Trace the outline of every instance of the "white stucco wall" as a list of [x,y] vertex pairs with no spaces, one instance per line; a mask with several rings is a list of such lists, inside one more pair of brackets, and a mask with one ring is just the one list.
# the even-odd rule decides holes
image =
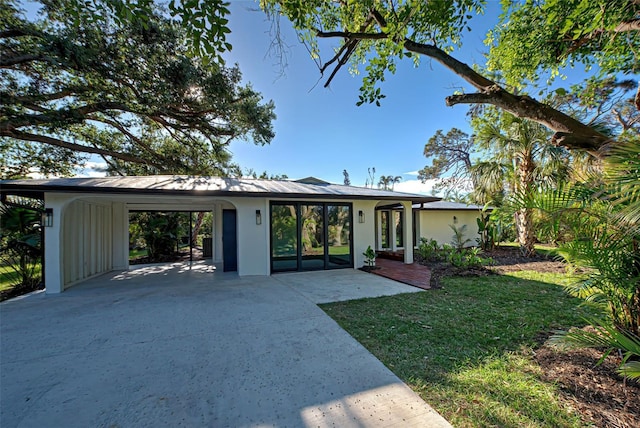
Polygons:
[[[237,224],[238,266],[238,274],[242,276],[245,275],[269,275],[269,265],[270,261],[269,256],[269,228],[268,203],[266,199],[260,198],[238,198],[236,199],[230,198],[230,201],[236,206]],[[256,210],[260,210],[262,219],[262,224],[256,225]]]
[[[369,245],[374,249],[376,248],[376,242],[375,211],[376,201],[355,201],[353,204],[353,222],[354,220],[353,234],[354,268],[359,268],[365,265],[365,257],[362,255]],[[364,215],[364,223],[359,223],[359,211],[362,210]]]
[[[445,244],[451,244],[454,233],[449,225],[454,225],[459,228],[463,225],[467,225],[465,237],[471,240],[466,246],[474,246],[477,244],[476,240],[479,236],[476,218],[480,215],[476,210],[421,210],[419,216],[420,238],[435,239],[440,245]],[[457,219],[457,223],[454,223],[454,215]]]
[[[129,239],[128,228],[129,214],[131,210],[152,211],[188,210],[193,211],[210,211],[214,214],[213,231],[213,260],[222,269],[223,254],[222,241],[222,209],[235,209],[237,218],[238,275],[270,275],[270,200],[266,198],[253,198],[231,197],[221,198],[166,196],[161,195],[49,193],[45,195],[45,206],[54,210],[54,226],[45,229],[45,272],[47,293],[59,293],[69,286],[96,275],[115,269],[125,269],[129,267],[128,249]],[[363,253],[369,245],[375,248],[376,238],[375,208],[378,201],[357,201],[322,199],[317,202],[336,203],[352,202],[352,228],[354,269],[365,265]],[[262,224],[256,224],[256,210],[261,212]],[[364,213],[364,223],[359,223],[359,210]],[[300,198],[290,201],[301,202]]]
[[72,285],[93,276],[112,270],[114,266],[114,259],[117,259],[117,265],[121,266],[126,262],[121,251],[116,251],[113,242],[122,243],[125,238],[122,228],[114,226],[114,219],[123,219],[125,210],[122,205],[117,206],[114,215],[114,205],[111,200],[90,201],[82,200],[80,195],[66,194],[45,194],[45,207],[53,209],[53,226],[45,228],[45,278],[46,292],[50,294],[58,293]]

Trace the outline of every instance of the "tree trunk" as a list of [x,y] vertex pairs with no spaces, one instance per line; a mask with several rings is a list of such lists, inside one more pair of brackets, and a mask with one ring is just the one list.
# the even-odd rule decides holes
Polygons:
[[202,225],[205,213],[206,212],[198,212],[198,216],[197,216],[195,225],[193,227],[191,239],[191,241],[195,246],[197,236],[198,236],[200,229]]
[[[521,208],[516,212],[515,217],[518,240],[521,250],[526,257],[532,257],[535,253],[535,235],[533,229],[533,213],[531,208]],[[531,152],[527,150],[523,153],[517,168],[518,182],[516,191],[524,196],[529,193],[533,182],[534,164]]]

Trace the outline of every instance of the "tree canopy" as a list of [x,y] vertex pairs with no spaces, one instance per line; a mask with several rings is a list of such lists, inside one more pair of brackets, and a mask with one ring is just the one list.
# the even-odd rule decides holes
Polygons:
[[67,156],[70,165],[91,154],[102,156],[115,171],[125,163],[141,165],[145,172],[175,172],[208,173],[220,171],[229,166],[230,154],[225,150],[232,139],[245,139],[261,145],[269,143],[273,137],[272,121],[275,117],[273,102],[262,102],[262,97],[248,85],[242,85],[239,67],[228,67],[188,56],[191,46],[186,29],[167,18],[150,2],[142,2],[148,12],[143,19],[134,14],[123,20],[112,9],[113,3],[95,0],[85,8],[74,0],[43,0],[38,19],[28,19],[13,0],[0,0],[0,136],[2,140],[1,156],[8,158],[21,147],[63,159]]
[[[633,72],[637,66],[635,47],[640,45],[637,27],[640,4],[633,0],[579,2],[563,2],[559,0],[514,2],[505,1],[502,25],[491,35],[490,42],[495,41],[491,65],[500,73],[491,72],[499,78],[491,78],[455,58],[452,54],[460,46],[462,33],[469,28],[472,17],[483,12],[484,2],[480,0],[458,0],[447,2],[399,1],[319,2],[291,2],[275,0],[262,0],[262,7],[274,18],[282,14],[291,21],[303,40],[307,42],[314,57],[319,57],[319,39],[338,39],[340,43],[331,58],[320,66],[321,73],[331,71],[325,85],[329,84],[339,70],[348,64],[355,68],[366,62],[365,72],[359,103],[371,102],[379,104],[384,95],[380,86],[387,74],[395,72],[397,62],[409,57],[418,65],[420,55],[433,59],[464,80],[475,89],[475,93],[453,94],[446,98],[446,105],[467,104],[489,104],[505,110],[518,117],[536,121],[555,132],[552,139],[555,144],[596,152],[609,141],[610,137],[570,116],[521,92],[521,88],[508,84],[524,73],[516,68],[521,55],[535,51],[534,46],[526,41],[528,20],[540,16],[544,9],[555,14],[543,19],[545,25],[559,27],[553,34],[567,38],[563,43],[564,50],[554,59],[548,53],[528,62],[524,69],[529,71],[528,78],[535,78],[541,68],[558,67],[573,61],[599,65],[604,72]],[[577,19],[562,3],[578,3],[583,14]],[[608,52],[616,52],[616,57],[630,59],[615,66],[608,61]],[[582,26],[591,15],[600,17],[599,25]],[[498,62],[499,48],[511,49],[504,61]],[[519,13],[523,17],[508,27],[511,17],[517,18]],[[505,84],[499,80],[501,74],[509,76]],[[546,31],[542,27],[537,33]]]
[[590,68],[595,66],[594,75],[605,76],[618,73],[632,74],[640,72],[638,57],[640,53],[640,2],[633,0],[528,0],[520,2],[503,1],[503,13],[497,27],[488,33],[487,43],[490,47],[487,69],[500,71],[508,85],[521,89],[526,84],[540,80],[541,74],[550,71],[550,79],[559,75],[563,67],[581,63]]

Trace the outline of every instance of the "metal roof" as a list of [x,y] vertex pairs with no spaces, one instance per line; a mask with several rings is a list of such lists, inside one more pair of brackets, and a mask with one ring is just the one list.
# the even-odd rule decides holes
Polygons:
[[414,208],[422,209],[427,210],[482,210],[484,206],[448,201],[441,200],[439,201],[429,202],[421,204],[414,205]]
[[35,196],[50,192],[60,193],[65,192],[137,194],[208,196],[266,197],[308,199],[332,198],[337,199],[397,200],[409,200],[415,203],[431,202],[440,199],[431,196],[325,183],[320,181],[314,184],[283,180],[272,180],[241,178],[230,178],[199,176],[157,175],[155,176],[102,177],[94,178],[63,178],[12,180],[0,180],[0,188],[1,194],[30,195]]

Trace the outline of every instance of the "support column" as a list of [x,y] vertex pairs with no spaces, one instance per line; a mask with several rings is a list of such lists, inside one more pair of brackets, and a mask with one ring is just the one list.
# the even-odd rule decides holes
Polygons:
[[413,227],[412,204],[409,200],[405,202],[401,202],[404,210],[403,221],[403,231],[404,253],[404,264],[411,264],[414,262],[413,253]]
[[112,239],[113,269],[118,269],[127,270],[129,267],[129,217],[128,210],[125,203],[119,202],[113,202],[112,207]]
[[53,226],[45,228],[45,243],[44,256],[46,260],[44,273],[46,290],[46,294],[56,294],[60,293],[64,290],[63,273],[64,268],[63,259],[63,242],[62,219],[65,200],[54,195],[45,194],[45,208],[49,208],[53,210]]

